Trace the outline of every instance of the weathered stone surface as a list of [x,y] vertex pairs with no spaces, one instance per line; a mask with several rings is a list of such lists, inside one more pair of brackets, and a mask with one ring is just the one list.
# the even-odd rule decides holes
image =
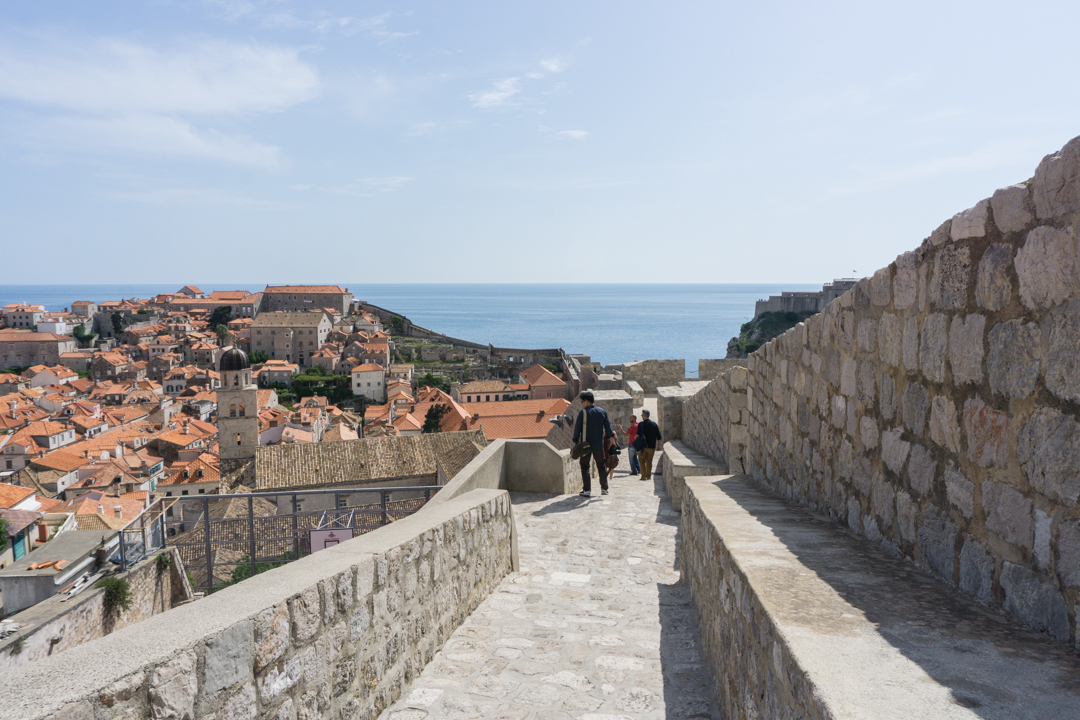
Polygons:
[[260,697],[265,701],[270,700],[293,687],[300,681],[303,673],[301,655],[295,655],[287,659],[280,661],[266,670],[258,679],[258,689]]
[[1080,521],[1073,519],[1062,522],[1058,534],[1058,556],[1057,571],[1062,583],[1067,586],[1080,588]]
[[860,320],[857,330],[857,341],[859,346],[859,350],[863,353],[870,354],[877,352],[877,321],[873,318],[865,318]]
[[932,402],[930,424],[930,436],[932,441],[943,447],[947,448],[954,453],[960,454],[960,430],[957,418],[957,411],[951,399],[944,395],[939,395],[934,397]]
[[985,481],[982,485],[982,502],[987,528],[1006,541],[1029,549],[1033,547],[1033,502],[1013,488],[997,482]]
[[950,503],[960,511],[963,516],[969,519],[973,518],[974,496],[974,484],[967,479],[962,473],[950,467],[945,470],[944,475],[947,496]]
[[206,716],[206,720],[252,720],[256,718],[258,708],[255,688],[252,683],[248,683],[226,701],[221,709],[212,715]]
[[1060,398],[1080,402],[1080,301],[1072,301],[1063,313],[1054,318],[1051,325],[1047,358],[1046,387]]
[[1032,487],[1053,500],[1072,506],[1080,496],[1080,423],[1055,409],[1046,407],[1037,410],[1018,435],[1018,455],[1022,468]]
[[878,335],[877,342],[879,357],[885,363],[894,367],[901,367],[902,357],[903,322],[892,313],[883,313],[878,324]]
[[903,336],[902,340],[903,346],[903,363],[908,373],[914,373],[918,371],[919,365],[919,324],[917,315],[908,318],[904,321]]
[[1044,157],[1035,171],[1033,191],[1033,196],[1037,217],[1042,218],[1055,218],[1080,209],[1080,144],[1079,139],[1073,139],[1058,152]]
[[1045,310],[1077,295],[1080,284],[1077,274],[1077,252],[1075,231],[1072,227],[1063,229],[1041,226],[1029,232],[1024,245],[1018,250],[1014,264],[1019,280],[1019,294],[1024,306],[1032,310]]
[[915,304],[917,293],[917,260],[915,251],[910,251],[899,256],[895,262],[896,271],[893,280],[893,306],[899,310],[909,308]]
[[1037,575],[1029,569],[1009,562],[1004,562],[999,584],[1005,592],[1005,607],[1007,611],[1017,617],[1023,622],[1039,630],[1044,630],[1060,639],[1067,640],[1069,636],[1068,612],[1064,600],[1055,587],[1041,581]]
[[887,422],[893,420],[896,414],[896,399],[895,382],[891,376],[884,372],[881,376],[879,384],[880,409],[883,420]]
[[854,358],[847,357],[843,359],[841,375],[840,388],[840,393],[848,398],[855,398],[857,391],[857,364]]
[[908,382],[902,398],[902,411],[904,426],[917,435],[922,435],[925,428],[927,414],[929,407],[929,397],[925,388],[914,382]]
[[972,314],[965,317],[957,316],[952,320],[949,331],[949,362],[954,384],[973,383],[981,382],[983,377],[982,364],[984,353],[984,344],[985,316],[978,314]]
[[1018,398],[1028,397],[1035,389],[1039,376],[1040,334],[1039,327],[1034,323],[1025,323],[1019,319],[998,323],[988,333],[989,353],[987,359],[987,369],[990,388],[996,393]]
[[278,659],[289,645],[289,632],[288,611],[287,606],[283,605],[276,608],[268,609],[261,614],[255,625],[255,641],[257,646],[254,661],[254,670],[257,672]]
[[984,545],[973,538],[968,537],[961,550],[959,568],[959,586],[962,591],[976,598],[986,604],[991,604],[993,600],[993,574],[995,566],[994,560]]
[[916,443],[911,449],[910,460],[908,467],[908,475],[910,487],[918,493],[925,496],[931,492],[936,471],[937,464],[929,449]]
[[945,381],[945,365],[948,341],[948,330],[949,320],[948,316],[938,313],[931,313],[926,318],[923,324],[920,348],[919,362],[923,375],[931,381],[940,383]]
[[932,232],[929,239],[932,246],[939,247],[946,244],[951,241],[951,228],[952,220],[947,220]]
[[866,451],[877,447],[879,440],[879,429],[876,421],[871,416],[864,416],[859,420],[860,438],[862,446]]
[[1026,182],[997,190],[991,198],[991,205],[995,224],[1002,233],[1008,233],[1020,231],[1026,229],[1034,220],[1033,204],[1030,195],[1030,188]]
[[947,246],[938,251],[934,261],[933,270],[928,287],[930,302],[937,308],[951,310],[963,309],[967,303],[967,294],[971,269],[970,249],[965,246]]
[[870,295],[871,301],[874,306],[883,307],[888,306],[891,301],[891,294],[890,290],[891,278],[891,272],[889,268],[885,267],[875,272],[871,278],[870,287]]
[[901,537],[906,542],[914,542],[916,537],[917,505],[909,494],[905,492],[899,492],[896,497],[897,519]]
[[1007,463],[1009,422],[1007,414],[999,412],[988,406],[979,398],[966,400],[964,407],[964,422],[969,459],[981,467],[1005,467]]
[[1009,272],[1011,266],[1013,250],[1011,246],[1000,243],[994,243],[987,248],[979,264],[976,288],[976,300],[981,307],[993,311],[1004,309],[1010,304],[1012,296],[1012,282]]
[[315,636],[321,624],[321,617],[320,600],[318,588],[316,587],[308,590],[289,602],[292,625],[293,636],[296,643],[303,643]]
[[240,623],[209,639],[203,654],[203,693],[213,693],[241,681],[252,679],[253,653],[253,623],[249,621]]
[[987,233],[987,226],[989,222],[989,211],[991,203],[991,199],[984,199],[971,208],[955,215],[952,219],[951,228],[951,238],[954,242],[974,238],[984,237]]
[[900,474],[910,451],[911,444],[901,439],[902,429],[891,429],[881,433],[882,453],[882,458],[886,466],[895,473]]
[[196,656],[194,651],[185,651],[168,662],[155,668],[151,674],[150,693],[151,715],[154,720],[194,720],[194,704],[197,691]]
[[951,583],[953,578],[955,547],[957,529],[946,516],[936,506],[929,506],[921,512],[919,523],[919,548],[922,561],[932,570]]
[[1053,551],[1051,547],[1053,517],[1037,507],[1035,513],[1035,538],[1033,552],[1038,568],[1045,570],[1051,567],[1053,559]]

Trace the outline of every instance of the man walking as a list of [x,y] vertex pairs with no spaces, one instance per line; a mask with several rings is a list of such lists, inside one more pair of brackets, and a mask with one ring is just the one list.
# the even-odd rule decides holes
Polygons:
[[594,396],[592,392],[585,391],[580,394],[583,408],[579,413],[575,422],[572,441],[574,445],[583,440],[589,444],[591,450],[580,459],[583,491],[579,494],[583,497],[591,497],[590,464],[595,460],[601,486],[601,495],[609,494],[605,451],[607,439],[615,437],[606,410],[594,406]]
[[633,446],[637,433],[638,424],[636,415],[630,415],[630,424],[628,428],[624,430],[621,425],[617,425],[618,431],[627,434],[627,445],[630,468],[629,476],[638,475],[640,470],[638,454],[637,450]]
[[660,429],[656,423],[650,419],[650,410],[642,410],[642,419],[637,425],[637,433],[645,439],[645,446],[639,453],[642,481],[652,480],[652,464],[654,453],[662,447],[662,441]]

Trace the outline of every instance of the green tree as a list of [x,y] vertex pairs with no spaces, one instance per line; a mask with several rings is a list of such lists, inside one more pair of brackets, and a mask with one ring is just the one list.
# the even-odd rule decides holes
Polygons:
[[433,404],[427,411],[422,429],[422,433],[436,433],[441,432],[441,422],[444,415],[450,410],[448,406],[441,404]]
[[232,335],[228,328],[225,324],[218,324],[214,327],[214,331],[218,339],[218,343],[222,348],[232,343]]
[[7,546],[7,536],[8,522],[6,519],[0,518],[0,552],[3,552]]
[[123,331],[124,324],[123,315],[121,312],[114,312],[111,316],[111,321],[115,336],[116,335],[120,335]]
[[250,353],[249,359],[252,364],[258,364],[267,362],[269,358],[266,352],[261,350],[255,350]]
[[390,323],[392,331],[398,333],[402,333],[404,329],[404,320],[401,316],[394,314],[396,315],[392,315],[391,321]]
[[446,392],[450,392],[450,385],[444,376],[438,375],[429,372],[417,379],[417,387],[432,387]]
[[141,308],[135,312],[137,313],[135,314],[142,315],[148,315],[152,314],[150,309],[145,308]]
[[77,343],[81,347],[87,347],[91,345],[97,334],[91,333],[87,333],[82,323],[74,325],[73,336]]
[[208,321],[208,325],[215,328],[219,325],[227,325],[231,318],[232,312],[232,306],[219,306],[214,309]]

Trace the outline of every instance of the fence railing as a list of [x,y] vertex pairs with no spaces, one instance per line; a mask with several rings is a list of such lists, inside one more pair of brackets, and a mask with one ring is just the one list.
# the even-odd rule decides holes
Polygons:
[[118,554],[121,569],[125,570],[144,559],[151,553],[165,547],[166,530],[163,521],[167,510],[173,498],[160,498],[154,502],[119,532]]
[[194,588],[209,593],[370,531],[416,512],[439,490],[439,486],[374,488],[186,496],[169,498],[173,502],[162,523],[164,542],[178,551]]

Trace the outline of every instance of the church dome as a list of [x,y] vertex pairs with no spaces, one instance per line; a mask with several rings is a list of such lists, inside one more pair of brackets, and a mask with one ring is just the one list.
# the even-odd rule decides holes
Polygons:
[[234,347],[221,354],[219,365],[219,371],[238,371],[250,368],[250,362],[246,353],[238,348]]

